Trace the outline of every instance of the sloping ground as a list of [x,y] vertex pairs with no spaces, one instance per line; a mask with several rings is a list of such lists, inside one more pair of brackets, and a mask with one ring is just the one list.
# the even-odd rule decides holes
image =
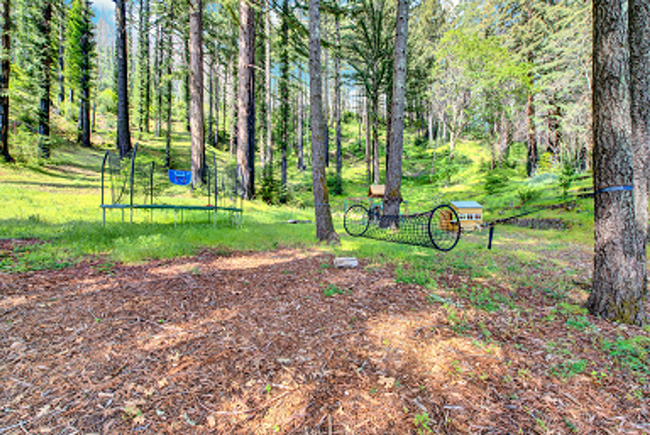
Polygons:
[[[343,270],[331,267],[334,258],[314,250],[283,250],[259,253],[222,253],[206,250],[196,257],[127,266],[92,260],[64,270],[0,275],[0,434],[44,433],[123,434],[237,433],[241,434],[568,433],[649,433],[650,421],[647,355],[625,360],[622,351],[613,356],[608,343],[622,343],[635,337],[648,341],[648,334],[638,328],[614,325],[583,315],[567,300],[561,305],[545,292],[449,273],[436,275],[436,295],[402,277],[398,283],[393,268],[361,262],[360,268]],[[499,306],[483,305],[489,311],[472,308],[471,301],[482,295],[484,301],[502,301]],[[0,251],[13,252],[19,241],[0,241]],[[583,251],[575,256],[589,263],[589,254]],[[550,269],[534,271],[542,275],[555,272]],[[575,289],[575,299],[585,295]]]

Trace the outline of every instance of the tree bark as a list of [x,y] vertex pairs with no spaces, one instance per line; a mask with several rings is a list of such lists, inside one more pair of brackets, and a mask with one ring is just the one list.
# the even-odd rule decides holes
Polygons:
[[239,58],[238,93],[238,133],[237,158],[239,174],[244,197],[251,200],[255,193],[254,153],[255,147],[255,113],[254,106],[255,102],[254,95],[254,57],[255,47],[254,40],[255,36],[254,27],[254,10],[246,0],[240,0]]
[[280,38],[280,63],[279,67],[280,71],[279,84],[280,108],[280,118],[279,145],[281,153],[280,203],[285,203],[287,199],[286,195],[287,191],[287,172],[288,168],[287,159],[287,151],[289,139],[290,125],[290,105],[289,84],[290,76],[289,53],[289,7],[288,0],[283,0],[282,4]]
[[322,91],[321,50],[320,17],[320,0],[309,0],[309,51],[310,73],[310,103],[311,107],[310,118],[312,145],[312,172],[313,190],[315,205],[316,235],[319,240],[331,243],[338,243],[339,238],[333,226],[325,168],[325,154],[326,150],[324,136],[323,104]]
[[365,161],[366,165],[367,183],[369,187],[372,183],[372,147],[371,143],[370,120],[369,99],[367,95],[364,98],[364,115],[365,137]]
[[[593,132],[594,141],[593,164],[595,200],[595,228],[593,288],[586,305],[592,314],[619,322],[640,324],[645,321],[644,304],[645,269],[638,254],[639,244],[633,190],[619,190],[624,186],[633,186],[634,174],[630,143],[631,139],[628,32],[628,20],[625,5],[617,0],[595,0],[593,4]],[[613,187],[620,189],[609,191],[601,190]]]
[[[165,83],[165,104],[166,128],[165,166],[169,169],[172,169],[171,147],[172,125],[172,108],[173,86],[172,79],[171,79],[173,71],[173,49],[171,32],[166,32],[164,44],[164,49],[166,52],[165,64],[167,77]],[[160,59],[164,56],[163,52]],[[171,17],[171,11],[168,16]]]
[[41,60],[42,73],[40,78],[41,80],[41,92],[39,110],[39,125],[38,129],[39,135],[39,151],[41,158],[50,159],[50,113],[51,101],[50,97],[51,85],[51,69],[52,65],[51,40],[51,21],[53,9],[51,1],[46,1],[43,5],[42,16],[40,20],[38,29],[43,37],[40,42],[39,53]]
[[341,138],[342,134],[341,129],[341,69],[340,46],[340,20],[337,14],[335,21],[335,51],[334,56],[335,90],[334,115],[336,126],[336,135],[335,139],[336,147],[336,194],[340,195],[342,192],[342,149]]
[[204,182],[205,174],[205,140],[203,102],[203,22],[202,18],[203,10],[202,0],[192,0],[190,7],[190,33],[189,37],[190,59],[190,126],[191,144],[192,176],[192,186],[195,187],[201,186]]
[[11,35],[10,30],[11,25],[10,14],[10,0],[2,0],[2,32],[0,36],[2,49],[0,60],[0,150],[5,161],[9,163],[15,162],[9,151],[8,138],[9,108],[9,92],[10,70]]
[[268,6],[269,9],[265,15],[265,32],[266,36],[265,47],[265,75],[266,87],[265,91],[266,105],[266,137],[262,163],[263,171],[268,166],[270,171],[272,171],[272,96],[271,91],[272,87],[271,78],[271,71],[272,67],[271,60],[271,21],[270,19],[271,1]]
[[128,59],[126,42],[126,17],[125,0],[115,0],[116,6],[115,12],[116,28],[116,46],[117,68],[118,95],[117,116],[117,147],[121,158],[125,157],[127,153],[131,151],[131,144],[129,114],[128,87]]
[[380,184],[380,175],[379,152],[379,108],[378,93],[377,98],[372,101],[372,109],[371,113],[372,119],[372,162],[373,184]]
[[648,238],[648,197],[650,178],[650,164],[648,160],[650,153],[650,6],[647,1],[637,0],[630,0],[628,5],[629,19],[630,67],[631,121],[632,129],[631,143],[634,174],[634,192],[636,220],[638,235],[638,244],[637,253],[639,257],[640,266],[644,268],[643,275],[646,279],[643,285],[643,300],[647,299],[648,287],[646,265],[646,249]]
[[299,171],[305,171],[304,156],[304,136],[303,132],[304,116],[303,92],[302,71],[302,67],[298,66],[298,85],[297,124],[297,158],[297,167]]
[[83,147],[91,147],[91,141],[90,97],[91,78],[92,62],[91,63],[93,46],[91,38],[93,37],[92,32],[92,26],[90,5],[86,0],[84,3],[84,20],[86,32],[82,35],[81,42],[81,49],[82,55],[80,83],[80,123],[81,127],[80,136],[80,142]]
[[538,163],[538,151],[536,135],[536,129],[534,120],[535,112],[535,108],[533,102],[533,96],[532,92],[528,94],[526,106],[527,122],[527,164],[526,168],[528,177],[532,177],[536,171]]
[[151,93],[150,64],[150,42],[149,38],[150,26],[150,5],[149,0],[140,0],[140,26],[139,47],[140,93],[140,97],[139,130],[149,132],[150,106]]
[[214,69],[215,61],[212,55],[209,64],[207,77],[208,81],[208,110],[207,143],[213,146],[214,142],[214,78]]
[[387,155],[387,162],[386,185],[384,199],[384,215],[393,216],[399,215],[399,209],[402,201],[401,192],[402,166],[403,139],[404,123],[407,53],[408,21],[408,0],[398,0],[396,27],[396,33],[394,57],[393,88],[392,95],[390,151]]
[[65,101],[65,78],[64,74],[65,60],[65,27],[66,19],[65,14],[66,8],[59,8],[60,15],[59,18],[59,27],[58,31],[59,35],[58,48],[58,70],[59,92],[58,97],[59,107],[57,110],[59,114],[62,110],[62,106]]

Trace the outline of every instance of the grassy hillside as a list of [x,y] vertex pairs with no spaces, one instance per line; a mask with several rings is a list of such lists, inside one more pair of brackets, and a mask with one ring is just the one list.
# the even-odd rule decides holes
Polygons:
[[[85,255],[100,255],[112,261],[133,261],[193,254],[201,247],[216,247],[220,249],[262,250],[280,246],[301,246],[315,244],[313,225],[288,225],[288,219],[313,220],[311,172],[297,172],[295,154],[290,152],[289,173],[289,203],[282,206],[268,205],[259,200],[245,202],[244,226],[240,230],[229,225],[226,214],[219,215],[216,226],[208,223],[205,214],[198,212],[184,212],[185,224],[175,227],[173,211],[137,212],[135,216],[136,225],[122,224],[120,211],[109,211],[107,227],[101,226],[100,195],[100,168],[104,152],[111,145],[109,132],[98,132],[99,145],[92,149],[82,149],[63,142],[57,143],[50,161],[0,166],[0,193],[6,204],[0,210],[0,233],[6,238],[35,238],[49,242],[35,247],[16,265],[5,259],[2,264],[5,271],[66,266]],[[490,154],[486,144],[475,141],[461,141],[456,147],[452,164],[448,163],[449,148],[447,144],[436,146],[410,133],[405,137],[403,194],[409,212],[427,211],[439,204],[455,200],[475,200],[485,205],[485,221],[504,218],[563,201],[558,168],[543,163],[537,176],[529,180],[524,175],[525,162],[523,145],[515,144],[502,168],[491,172],[487,170]],[[365,150],[359,148],[356,123],[347,123],[344,129],[343,195],[330,198],[336,227],[343,240],[340,252],[362,256],[385,255],[383,244],[349,238],[342,227],[343,214],[349,198],[366,198]],[[561,208],[534,213],[532,217],[561,219],[569,224],[569,230],[551,233],[545,239],[591,243],[593,222],[592,200],[579,200],[568,210]],[[164,140],[140,133],[134,140],[139,144],[141,157],[162,164],[164,153]],[[173,137],[173,166],[177,169],[189,169],[189,139],[185,132],[176,132]],[[162,202],[202,204],[203,199],[185,189],[163,183]],[[463,256],[487,245],[487,234],[486,230],[464,238],[457,250],[444,258]],[[405,258],[429,258],[441,254],[407,246],[390,245],[390,258]],[[219,169],[233,164],[234,157],[226,151],[209,149],[208,160],[215,153]],[[535,236],[537,231],[499,226],[497,236],[512,233]],[[572,189],[589,187],[591,179],[585,177],[571,185]],[[334,178],[335,165],[333,157],[328,176]]]

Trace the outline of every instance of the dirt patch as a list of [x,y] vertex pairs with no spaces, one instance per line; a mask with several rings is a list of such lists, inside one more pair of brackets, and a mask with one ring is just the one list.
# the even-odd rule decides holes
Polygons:
[[[432,299],[424,287],[396,282],[393,268],[362,262],[358,269],[334,269],[332,257],[312,250],[282,250],[273,252],[220,254],[208,250],[195,257],[128,266],[90,260],[65,270],[0,275],[0,433],[100,433],[345,434],[468,433],[639,433],[650,430],[647,388],[593,346],[593,341],[638,332],[589,318],[599,334],[565,327],[567,315],[547,309],[544,297],[525,288],[513,289],[452,274],[438,276],[440,289],[446,300]],[[514,310],[504,306],[496,312],[472,309],[455,291],[471,285],[484,286],[502,294],[515,294],[524,308]],[[589,368],[575,375],[553,373],[572,361],[585,361]]]

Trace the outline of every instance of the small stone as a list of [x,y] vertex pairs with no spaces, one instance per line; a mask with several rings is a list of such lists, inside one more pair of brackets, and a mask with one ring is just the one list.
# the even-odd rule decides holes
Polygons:
[[354,268],[358,267],[358,261],[356,258],[352,257],[339,257],[334,259],[334,266],[338,268]]

